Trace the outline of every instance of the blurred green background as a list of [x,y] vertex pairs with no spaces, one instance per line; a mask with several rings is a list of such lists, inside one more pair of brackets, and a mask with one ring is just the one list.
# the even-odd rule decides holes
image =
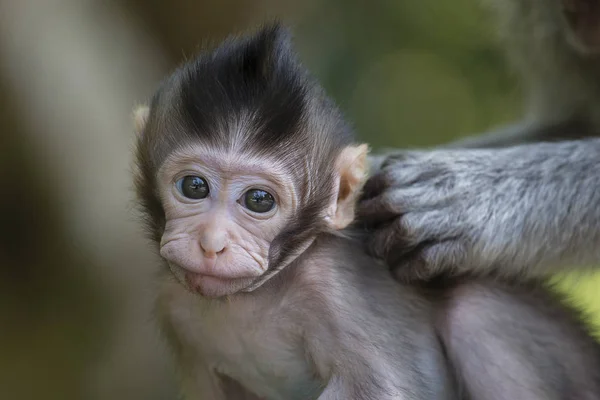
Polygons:
[[[365,1],[351,0],[203,0],[0,0],[0,265],[0,398],[13,400],[30,399],[174,399],[172,367],[150,317],[156,259],[144,241],[132,209],[132,193],[130,188],[131,108],[149,97],[161,78],[186,57],[231,33],[250,28],[274,16],[292,25],[301,57],[353,122],[360,136],[375,148],[432,146],[519,118],[522,109],[520,89],[493,37],[493,18],[474,0]],[[600,319],[599,278],[582,275],[562,281],[561,288],[596,320]]]

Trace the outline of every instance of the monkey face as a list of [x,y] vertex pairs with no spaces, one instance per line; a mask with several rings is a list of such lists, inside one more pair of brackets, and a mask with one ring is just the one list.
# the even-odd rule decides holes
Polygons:
[[213,51],[185,64],[164,81],[148,106],[139,107],[134,114],[137,137],[135,188],[154,242],[158,243],[161,254],[181,283],[195,292],[208,297],[219,297],[242,291],[253,291],[292,262],[310,246],[318,235],[329,230],[343,229],[354,219],[354,203],[365,174],[367,146],[355,146],[352,133],[337,109],[294,57],[288,35],[277,27],[270,27],[242,41],[228,41]]
[[210,151],[199,146],[172,155],[159,171],[159,192],[165,211],[166,223],[160,244],[160,254],[166,260],[177,279],[189,289],[206,297],[216,297],[232,294],[246,287],[267,270],[270,244],[295,213],[298,205],[295,183],[291,175],[275,162],[233,153]]
[[[271,254],[274,242],[298,216],[305,202],[299,194],[298,187],[306,187],[306,174],[294,174],[275,159],[230,151],[222,151],[197,145],[173,153],[159,170],[157,179],[159,196],[165,212],[166,225],[160,241],[160,253],[180,283],[190,290],[206,297],[217,297],[230,295],[242,290],[259,286],[285,266],[282,262],[273,269]],[[346,147],[334,164],[337,182],[328,198],[323,199],[322,213],[313,215],[312,225],[334,230],[342,229],[353,220],[354,201],[365,175],[367,145]],[[288,256],[286,265],[306,249],[322,230],[309,230],[305,232],[312,232],[293,248],[292,256]],[[285,245],[290,248],[293,239],[284,235]]]

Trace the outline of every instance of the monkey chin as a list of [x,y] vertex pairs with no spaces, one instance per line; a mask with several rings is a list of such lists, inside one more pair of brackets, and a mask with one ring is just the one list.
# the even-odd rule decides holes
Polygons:
[[169,263],[170,268],[174,275],[184,288],[195,294],[199,295],[206,298],[218,298],[232,295],[239,292],[253,283],[256,277],[230,278],[224,278],[216,276],[197,273],[185,269],[179,266]]

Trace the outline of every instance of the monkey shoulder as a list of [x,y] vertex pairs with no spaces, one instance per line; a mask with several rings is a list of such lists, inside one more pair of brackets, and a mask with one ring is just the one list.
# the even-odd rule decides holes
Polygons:
[[389,318],[395,320],[403,316],[427,315],[432,304],[419,286],[408,284],[403,284],[395,280],[386,264],[366,254],[360,237],[331,235],[320,235],[311,247],[291,270],[294,275],[290,281],[295,283],[297,291],[310,293],[310,297],[316,300],[325,297],[322,310],[332,307],[336,310],[340,309],[339,302],[347,305],[341,308],[360,309],[366,307],[378,315],[386,314]]
[[[433,304],[417,286],[398,283],[383,263],[367,255],[360,240],[332,235],[322,235],[300,263],[295,268],[296,295],[304,298],[303,307],[308,315],[313,315],[315,319],[310,325],[314,331],[308,336],[319,338],[320,343],[327,343],[328,353],[334,356],[336,350],[343,353],[336,356],[342,359],[352,356],[373,361],[373,354],[377,354],[377,368],[386,368],[388,375],[409,374],[406,366],[411,366],[416,375],[439,374],[436,379],[445,374],[437,365],[443,365],[443,361],[438,359],[439,346],[430,317],[433,311]],[[411,379],[403,375],[402,379]]]

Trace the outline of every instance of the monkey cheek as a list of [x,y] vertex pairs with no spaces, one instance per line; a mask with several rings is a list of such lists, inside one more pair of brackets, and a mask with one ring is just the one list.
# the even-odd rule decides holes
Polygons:
[[176,265],[189,270],[199,270],[202,266],[203,256],[200,251],[198,246],[189,238],[181,238],[183,239],[171,240],[160,247],[160,256],[167,261],[171,265]]

